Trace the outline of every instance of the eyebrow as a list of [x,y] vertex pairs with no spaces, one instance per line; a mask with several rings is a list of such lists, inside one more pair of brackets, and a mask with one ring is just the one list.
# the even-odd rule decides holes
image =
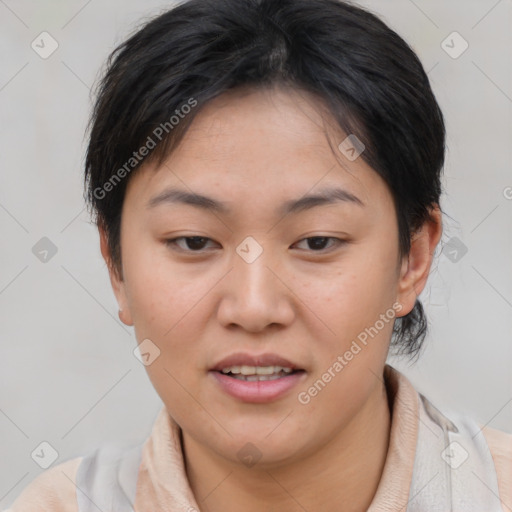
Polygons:
[[[345,202],[364,207],[365,205],[359,198],[350,192],[341,188],[325,188],[314,194],[304,196],[298,199],[288,200],[284,202],[278,210],[276,214],[285,215],[296,213],[320,206],[327,205],[331,205],[340,202]],[[178,189],[171,188],[164,191],[149,200],[146,206],[151,209],[161,205],[176,204],[185,204],[194,206],[207,211],[211,211],[222,214],[229,214],[231,211],[227,204],[207,196]]]

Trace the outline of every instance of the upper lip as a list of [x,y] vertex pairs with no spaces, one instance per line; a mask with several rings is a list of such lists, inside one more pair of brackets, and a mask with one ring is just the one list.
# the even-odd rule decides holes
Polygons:
[[223,369],[233,366],[250,366],[255,367],[278,366],[295,370],[301,369],[298,365],[279,355],[271,353],[258,354],[254,355],[246,353],[234,353],[222,359],[211,368],[212,371],[220,371]]

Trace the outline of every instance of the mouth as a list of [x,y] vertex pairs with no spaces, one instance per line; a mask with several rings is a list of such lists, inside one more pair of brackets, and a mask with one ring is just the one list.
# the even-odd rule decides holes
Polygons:
[[250,382],[258,382],[276,380],[285,377],[302,370],[295,370],[289,367],[273,366],[247,366],[233,366],[221,369],[222,374],[235,379]]
[[282,397],[300,382],[306,378],[306,371],[293,362],[275,354],[252,355],[245,353],[238,353],[225,358],[215,365],[209,372],[222,391],[235,398],[244,402],[261,403],[272,401]]

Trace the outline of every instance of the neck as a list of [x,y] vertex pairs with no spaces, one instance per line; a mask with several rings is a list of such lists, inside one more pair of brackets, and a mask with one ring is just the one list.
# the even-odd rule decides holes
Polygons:
[[320,512],[341,509],[345,512],[359,512],[369,507],[376,492],[382,473],[387,454],[391,421],[387,393],[383,382],[378,380],[375,389],[356,417],[326,445],[320,448],[312,455],[289,464],[268,469],[258,469],[258,465],[249,468],[221,459],[204,446],[198,444],[183,432],[183,446],[186,469],[191,487],[202,512],[232,512],[242,510],[246,512],[261,512],[262,509],[295,511],[314,510]]

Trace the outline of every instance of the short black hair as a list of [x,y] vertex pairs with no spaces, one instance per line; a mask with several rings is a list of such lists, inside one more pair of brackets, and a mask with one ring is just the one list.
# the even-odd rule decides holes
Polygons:
[[[127,182],[142,163],[157,158],[161,163],[179,143],[193,119],[208,101],[233,88],[282,86],[303,90],[323,100],[333,118],[346,134],[354,134],[366,147],[361,156],[384,180],[392,195],[397,213],[400,258],[410,253],[411,236],[430,216],[432,207],[439,207],[445,150],[445,127],[442,113],[432,92],[428,77],[415,53],[406,42],[375,15],[347,1],[331,0],[188,0],[178,4],[147,22],[110,54],[103,77],[98,83],[97,97],[89,125],[89,138],[85,166],[86,199],[98,225],[104,228],[107,235],[112,267],[122,278],[120,236],[121,213]],[[397,354],[418,356],[427,331],[427,320],[420,300],[416,299],[413,311],[395,321],[391,346]]]

